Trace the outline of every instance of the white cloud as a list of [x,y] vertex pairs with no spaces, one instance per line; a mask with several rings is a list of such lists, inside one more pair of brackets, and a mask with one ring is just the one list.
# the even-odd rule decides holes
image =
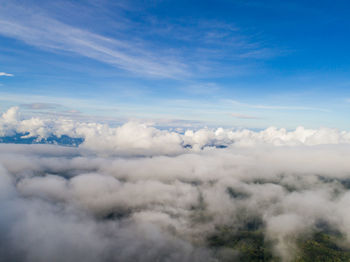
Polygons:
[[10,77],[15,76],[13,74],[2,72],[0,72],[0,76],[6,76]]
[[[345,241],[350,241],[350,228],[348,207],[350,196],[348,188],[341,183],[349,179],[350,165],[348,160],[350,156],[349,147],[339,145],[278,147],[271,145],[257,145],[253,147],[234,147],[223,149],[211,149],[195,152],[184,152],[176,156],[141,157],[135,153],[129,157],[98,157],[87,152],[82,148],[67,148],[49,145],[18,145],[0,144],[0,206],[3,211],[0,226],[0,239],[6,248],[2,254],[11,261],[17,253],[19,261],[25,255],[27,261],[74,261],[82,259],[89,261],[153,261],[157,258],[163,258],[167,261],[212,261],[220,258],[207,245],[206,238],[216,231],[217,226],[228,226],[237,231],[251,218],[258,217],[263,221],[262,231],[274,244],[275,252],[287,261],[295,254],[295,239],[313,232],[321,220],[345,235]],[[229,190],[241,193],[240,197],[230,194]]]
[[[220,252],[214,252],[207,242],[207,237],[216,232],[218,226],[228,226],[234,230],[242,229],[249,219],[260,218],[263,235],[272,241],[275,254],[287,261],[295,254],[297,238],[322,229],[318,226],[325,223],[344,235],[347,244],[350,240],[350,228],[348,207],[350,203],[350,195],[347,182],[350,174],[350,133],[324,128],[316,130],[299,127],[294,132],[272,127],[258,132],[248,130],[210,129],[190,130],[180,133],[162,130],[140,123],[132,122],[116,127],[95,123],[79,122],[63,118],[53,119],[32,118],[22,119],[17,108],[13,107],[3,114],[0,120],[0,135],[10,135],[16,132],[28,132],[30,136],[46,137],[52,134],[85,138],[84,143],[77,148],[48,145],[28,145],[0,144],[0,208],[4,211],[0,217],[0,240],[4,248],[3,256],[12,261],[15,253],[21,261],[25,255],[27,261],[75,261],[83,259],[87,261],[155,261],[159,257],[171,261],[211,261],[220,258]],[[224,144],[227,148],[215,148]]]
[[[117,255],[125,261],[136,261],[145,249],[152,251],[142,261],[153,261],[162,254],[170,261],[208,261],[220,253],[212,253],[206,242],[206,237],[215,232],[217,226],[227,225],[233,228],[243,227],[246,219],[257,217],[262,220],[263,229],[266,239],[273,241],[275,253],[286,261],[291,258],[296,247],[295,242],[298,236],[312,233],[322,221],[339,231],[350,241],[349,213],[346,207],[350,204],[347,182],[350,178],[349,149],[350,133],[329,128],[307,129],[300,127],[292,131],[271,127],[262,131],[222,129],[224,128],[191,130],[180,133],[155,128],[142,123],[132,122],[116,127],[90,122],[80,122],[65,118],[49,119],[35,117],[24,119],[20,116],[19,107],[12,107],[0,117],[0,136],[12,135],[18,132],[41,138],[64,135],[84,138],[83,144],[76,148],[42,145],[22,145],[0,144],[0,205],[12,206],[10,209],[3,207],[9,220],[0,223],[0,235],[15,241],[6,243],[7,250],[26,250],[29,254],[27,261],[48,260],[54,256],[59,260],[71,261],[83,258],[89,261],[96,261],[101,258],[95,254],[106,254],[106,260],[113,260]],[[88,239],[80,241],[81,249],[70,248],[80,238]],[[64,247],[67,252],[60,253],[57,246]],[[46,251],[41,251],[40,246],[44,246]]]
[[53,118],[35,117],[20,120],[19,107],[13,107],[4,113],[0,119],[0,134],[3,136],[18,133],[27,133],[26,137],[38,137],[38,139],[45,139],[52,135],[60,137],[64,135],[77,138],[84,138],[84,143],[80,146],[101,154],[122,155],[177,155],[185,152],[198,151],[208,147],[220,147],[224,146],[235,147],[243,147],[261,145],[288,146],[294,146],[305,145],[310,146],[326,144],[350,144],[350,133],[329,128],[311,129],[307,129],[303,127],[299,127],[292,131],[271,127],[261,131],[254,131],[246,129],[222,129],[224,128],[210,129],[206,128],[197,130],[188,129],[181,133],[165,130],[161,130],[140,122],[129,122],[117,127],[111,127],[105,124],[90,122],[80,122],[64,117]]

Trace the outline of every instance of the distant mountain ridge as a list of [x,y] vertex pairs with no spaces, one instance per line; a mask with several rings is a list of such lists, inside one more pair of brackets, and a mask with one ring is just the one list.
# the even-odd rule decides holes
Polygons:
[[15,133],[14,135],[10,136],[6,136],[0,137],[0,143],[26,144],[51,144],[76,147],[83,143],[85,139],[81,138],[73,138],[66,135],[63,135],[59,137],[55,135],[50,135],[49,137],[45,138],[40,137],[36,136],[32,136],[28,137],[29,132],[25,133]]

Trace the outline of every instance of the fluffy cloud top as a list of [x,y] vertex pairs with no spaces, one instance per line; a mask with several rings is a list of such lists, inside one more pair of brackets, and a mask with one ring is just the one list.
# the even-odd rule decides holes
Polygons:
[[12,107],[0,117],[0,136],[10,136],[16,133],[21,133],[23,138],[34,137],[38,140],[45,139],[52,135],[59,137],[63,135],[76,138],[83,138],[84,142],[81,147],[104,154],[129,155],[174,155],[189,152],[196,152],[209,147],[240,147],[260,145],[291,146],[333,144],[346,144],[350,143],[350,133],[333,129],[326,128],[314,129],[307,129],[299,127],[293,131],[271,127],[259,132],[245,129],[241,130],[235,130],[219,128],[215,130],[211,129],[187,130],[183,134],[176,132],[172,132],[165,130],[160,130],[142,123],[134,122],[130,122],[118,127],[111,127],[105,124],[80,122],[65,118],[49,119],[34,117],[27,119],[21,119],[18,111],[18,107]]

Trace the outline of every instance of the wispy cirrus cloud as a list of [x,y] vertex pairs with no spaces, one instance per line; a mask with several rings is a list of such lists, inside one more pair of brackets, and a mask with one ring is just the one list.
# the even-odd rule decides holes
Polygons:
[[290,106],[272,105],[256,104],[252,104],[244,103],[239,101],[233,100],[224,100],[227,102],[236,105],[243,106],[249,108],[261,109],[274,110],[288,110],[307,111],[313,111],[330,112],[330,110],[323,108],[312,107],[302,106]]
[[[277,55],[274,50],[242,33],[237,26],[217,21],[188,21],[180,18],[176,21],[168,21],[164,19],[158,19],[147,12],[141,24],[133,21],[124,13],[126,7],[117,7],[118,15],[113,15],[114,19],[107,19],[111,11],[104,5],[90,6],[61,1],[56,5],[45,4],[40,7],[36,4],[22,3],[15,1],[11,2],[0,0],[1,5],[0,14],[0,35],[20,40],[32,46],[52,52],[63,52],[90,58],[97,61],[108,64],[127,72],[145,77],[180,79],[203,77],[203,74],[223,74],[236,75],[246,71],[250,64],[250,59],[266,59]],[[76,12],[88,13],[90,17],[100,10],[105,10],[97,17],[103,20],[103,26],[99,24],[94,27],[84,28],[81,23],[75,21],[74,16]],[[227,59],[231,61],[235,65],[227,64]]]
[[51,17],[41,10],[41,12],[35,11],[28,7],[24,7],[10,3],[4,3],[0,11],[0,34],[12,38],[18,39],[36,47],[48,50],[70,52],[112,65],[129,72],[146,76],[159,77],[174,78],[178,76],[188,76],[189,74],[185,63],[166,56],[160,56],[154,51],[126,39],[117,39],[103,36],[59,21]]

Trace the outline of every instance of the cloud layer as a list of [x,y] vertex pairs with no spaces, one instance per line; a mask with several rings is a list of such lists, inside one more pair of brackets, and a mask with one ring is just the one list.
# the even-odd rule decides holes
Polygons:
[[1,115],[0,122],[0,136],[10,136],[18,133],[23,134],[22,138],[34,137],[38,140],[46,139],[52,135],[59,137],[63,135],[75,138],[83,138],[84,142],[80,147],[105,154],[120,155],[175,155],[190,152],[196,152],[205,148],[216,147],[241,147],[261,145],[288,146],[298,146],[305,145],[310,146],[328,144],[350,144],[350,133],[345,131],[340,131],[336,129],[325,128],[315,129],[306,129],[303,127],[299,127],[292,131],[271,127],[261,131],[254,131],[246,129],[222,129],[224,128],[210,129],[206,128],[194,130],[188,129],[181,133],[158,129],[143,123],[137,122],[129,122],[117,127],[111,127],[105,124],[90,122],[79,122],[68,118],[60,117],[56,119],[34,117],[26,119],[21,119],[18,107],[13,107]]
[[79,147],[64,147],[52,145],[26,145],[0,144],[0,205],[2,211],[0,217],[0,257],[13,261],[215,261],[221,261],[226,251],[209,247],[207,239],[221,226],[228,226],[237,231],[252,219],[258,219],[265,238],[273,243],[274,254],[288,261],[293,257],[295,249],[295,239],[302,235],[307,235],[326,226],[340,232],[344,237],[344,243],[350,243],[350,227],[348,207],[350,203],[349,179],[350,165],[349,133],[329,129],[309,130],[300,127],[294,131],[272,128],[257,132],[245,130],[204,129],[180,133],[161,130],[138,123],[129,123],[115,128],[95,123],[80,123],[65,119],[49,120],[35,118],[21,120],[17,108],[12,108],[2,115],[0,125],[1,135],[9,135],[18,132],[27,132],[27,136],[46,137],[50,134],[77,136],[86,139]]

